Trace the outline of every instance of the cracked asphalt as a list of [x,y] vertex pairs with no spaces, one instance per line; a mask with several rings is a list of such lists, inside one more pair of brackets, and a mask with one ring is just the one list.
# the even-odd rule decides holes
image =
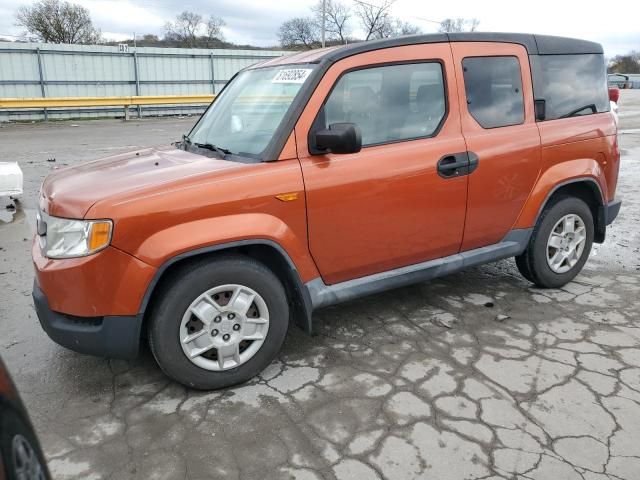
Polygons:
[[111,120],[4,126],[0,129],[0,156],[19,161],[25,173],[26,194],[16,214],[0,213],[0,353],[12,372],[40,436],[55,479],[377,479],[586,479],[640,479],[640,114],[640,91],[622,91],[620,124],[623,155],[618,191],[625,203],[604,244],[596,246],[582,274],[561,290],[539,290],[519,276],[512,259],[439,279],[325,309],[314,315],[318,334],[313,338],[292,327],[279,357],[258,378],[242,386],[212,393],[192,392],[166,379],[146,350],[136,362],[110,361],[69,352],[51,342],[39,327],[30,299],[32,272],[29,255],[35,193],[43,177],[54,168],[135,147],[174,140],[193,123],[193,119],[149,119],[127,123]]

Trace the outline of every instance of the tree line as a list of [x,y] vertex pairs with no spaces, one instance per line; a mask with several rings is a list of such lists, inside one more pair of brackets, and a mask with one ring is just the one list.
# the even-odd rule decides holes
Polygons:
[[[255,46],[235,44],[225,41],[223,31],[226,22],[215,14],[207,16],[189,11],[184,11],[165,24],[163,35],[145,34],[120,42],[105,40],[99,28],[94,27],[88,8],[63,0],[39,0],[30,5],[20,7],[15,14],[16,25],[26,29],[22,40],[34,40],[49,43],[92,44],[114,45],[122,42],[144,46],[196,48],[260,48]],[[353,0],[352,6],[337,0],[327,0],[324,12],[325,36],[327,44],[342,44],[360,41],[420,33],[420,28],[392,15],[392,7],[396,0]],[[310,9],[310,16],[288,19],[279,28],[277,34],[281,47],[287,49],[306,49],[321,46],[323,9],[321,0]],[[440,31],[451,31],[476,30],[479,21],[454,18],[440,22]],[[356,26],[364,33],[363,39],[352,35]]]
[[[296,49],[309,49],[321,46],[322,38],[322,26],[324,22],[325,40],[325,45],[335,45],[421,33],[421,28],[411,23],[400,19],[392,14],[392,7],[397,0],[380,0],[376,3],[370,3],[375,0],[353,0],[353,7],[338,0],[325,0],[323,9],[323,1],[319,0],[311,9],[309,16],[293,18],[284,22],[277,31],[281,47]],[[479,24],[478,19],[448,18],[439,23],[439,32],[475,31]],[[353,36],[354,26],[358,26],[364,37],[360,38]]]
[[[95,27],[87,8],[64,0],[39,0],[31,5],[19,7],[15,15],[16,25],[25,28],[24,40],[35,40],[48,43],[93,44],[114,45],[121,42],[143,46],[197,48],[239,48],[256,49],[261,47],[235,44],[225,41],[223,32],[224,20],[216,15],[204,15],[188,11],[184,11],[165,24],[163,35],[145,34],[122,42],[105,41],[99,29]],[[392,15],[392,7],[397,0],[353,0],[350,5],[339,0],[325,0],[324,16],[325,42],[328,46],[419,33],[421,28]],[[309,16],[292,18],[280,24],[277,34],[281,47],[287,49],[311,49],[321,46],[323,11],[322,0],[310,8]],[[640,74],[640,51],[634,51],[627,54],[615,56],[608,61],[608,73]],[[477,19],[449,18],[439,22],[439,32],[475,31],[480,23]],[[363,34],[359,37],[353,36],[356,29]]]
[[[152,34],[143,34],[138,38],[117,42],[104,40],[100,30],[94,26],[88,8],[62,0],[39,0],[31,5],[19,7],[15,15],[16,25],[25,28],[24,40],[34,40],[48,43],[93,44],[113,45],[119,43],[135,43],[141,46],[197,48],[227,48],[240,46],[225,41],[222,29],[225,25],[224,20],[216,15],[205,16],[189,11],[184,11],[165,24],[163,37]],[[242,45],[243,48],[257,48]]]
[[619,55],[615,56],[609,61],[608,72],[611,73],[634,74],[640,74],[640,51],[635,51],[635,50],[625,55]]

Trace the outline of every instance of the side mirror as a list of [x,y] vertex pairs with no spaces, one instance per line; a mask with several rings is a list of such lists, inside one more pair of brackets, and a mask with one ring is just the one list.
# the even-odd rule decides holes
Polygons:
[[535,99],[534,102],[534,112],[536,121],[544,121],[546,118],[546,101],[543,99]]
[[362,140],[360,128],[352,123],[336,123],[330,125],[328,129],[319,130],[315,132],[315,146],[324,153],[329,153],[343,154],[356,153],[360,151],[362,147]]

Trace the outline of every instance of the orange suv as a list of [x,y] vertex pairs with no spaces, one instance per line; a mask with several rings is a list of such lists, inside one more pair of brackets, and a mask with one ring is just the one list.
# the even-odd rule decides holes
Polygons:
[[133,357],[146,337],[159,366],[172,378],[193,388],[210,389],[236,384],[254,376],[274,359],[293,321],[310,333],[314,309],[513,256],[521,273],[537,286],[555,288],[572,280],[581,270],[594,242],[604,242],[606,227],[615,219],[621,204],[614,198],[620,161],[614,119],[610,112],[602,47],[594,42],[528,34],[455,33],[403,37],[304,52],[259,63],[236,74],[188,134],[172,147],[142,149],[58,171],[47,177],[40,191],[37,231],[32,251],[36,272],[33,296],[42,327],[55,342],[82,353],[125,358]]

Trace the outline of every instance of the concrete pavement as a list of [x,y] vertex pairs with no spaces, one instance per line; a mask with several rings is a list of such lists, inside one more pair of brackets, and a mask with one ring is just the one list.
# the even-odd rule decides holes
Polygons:
[[618,191],[624,202],[618,221],[609,229],[606,244],[596,246],[581,276],[560,290],[538,290],[519,276],[512,260],[472,269],[462,273],[321,310],[314,316],[319,334],[311,339],[293,327],[277,360],[260,377],[243,386],[212,393],[192,392],[167,380],[146,351],[136,362],[110,361],[69,352],[51,342],[40,329],[30,299],[32,275],[29,252],[35,193],[44,175],[60,164],[70,164],[131,148],[174,140],[193,123],[193,119],[147,119],[126,124],[110,120],[7,126],[0,128],[0,156],[20,161],[26,177],[26,196],[12,223],[0,224],[0,353],[8,365],[30,411],[56,479],[377,479],[468,479],[472,478],[552,480],[638,479],[640,473],[640,151],[640,91],[622,91],[620,143],[624,153]]

